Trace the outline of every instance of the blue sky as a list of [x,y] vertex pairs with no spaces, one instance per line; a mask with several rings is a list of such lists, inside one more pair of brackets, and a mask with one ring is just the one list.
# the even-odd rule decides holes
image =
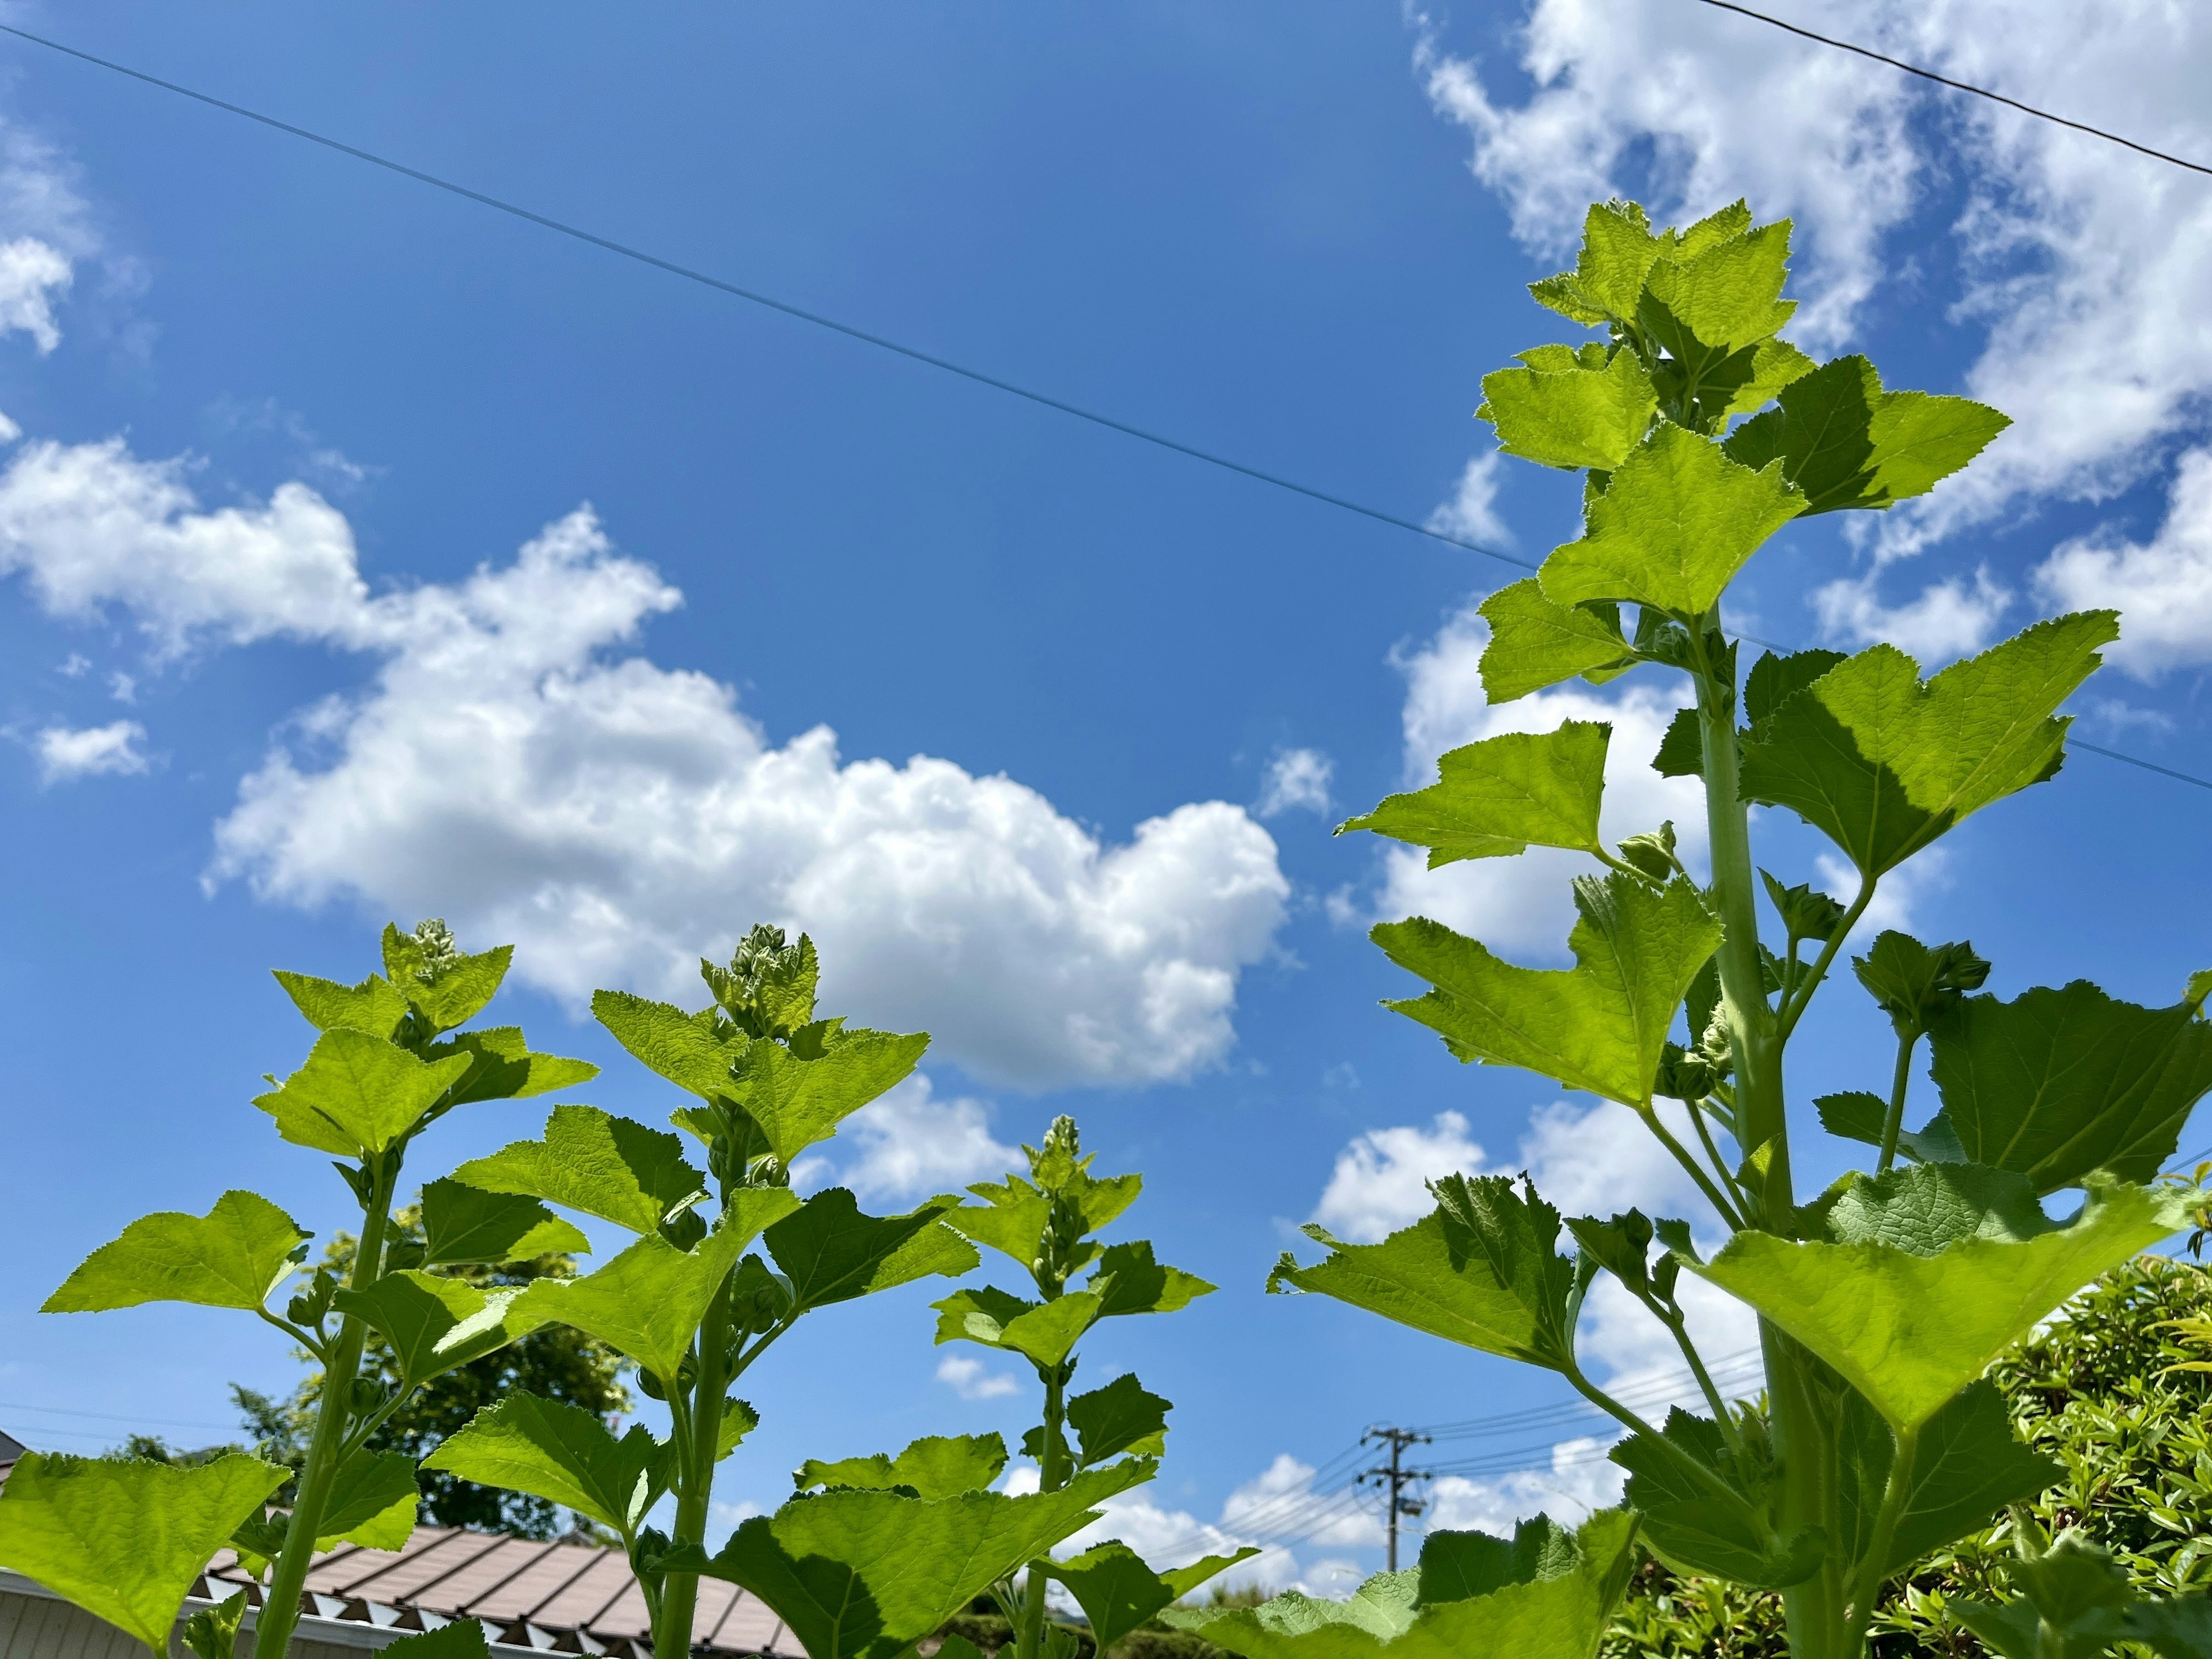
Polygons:
[[[683,965],[765,916],[816,931],[836,1012],[939,1038],[918,1084],[831,1153],[880,1208],[933,1192],[1071,1110],[1108,1166],[1146,1171],[1135,1228],[1223,1289],[1197,1310],[1096,1342],[1098,1380],[1127,1365],[1179,1403],[1167,1472],[1118,1529],[1163,1547],[1238,1522],[1380,1420],[1434,1424],[1553,1401],[1547,1379],[1259,1287],[1297,1222],[1392,1225],[1443,1168],[1533,1166],[1584,1206],[1686,1201],[1625,1122],[1517,1074],[1468,1070],[1375,1002],[1406,988],[1361,936],[1365,920],[1422,908],[1534,963],[1562,956],[1565,861],[1425,872],[1328,829],[1471,737],[1593,711],[1654,746],[1674,693],[1657,675],[1489,712],[1471,687],[1480,635],[1464,611],[1510,569],[1133,441],[757,309],[76,62],[0,46],[0,408],[21,434],[0,457],[0,717],[12,1067],[0,1316],[0,1423],[33,1444],[85,1449],[140,1421],[186,1442],[218,1437],[230,1381],[277,1389],[295,1372],[265,1327],[195,1310],[45,1319],[32,1310],[80,1256],[137,1215],[252,1186],[327,1232],[345,1194],[246,1103],[307,1045],[268,967],[357,977],[386,917],[450,916],[469,946],[520,945],[503,1016],[607,1071],[580,1098],[654,1120],[675,1103],[576,1013],[595,984],[692,996]],[[2061,608],[2119,604],[2127,643],[2075,705],[2093,740],[2203,774],[2212,635],[2212,337],[2189,300],[2212,275],[2212,185],[2090,140],[1928,98],[1902,77],[1694,6],[1634,0],[1606,22],[1546,0],[1407,16],[1389,7],[916,10],[235,6],[210,19],[99,4],[10,7],[9,20],[1061,397],[1532,558],[1574,532],[1571,481],[1487,457],[1477,380],[1561,327],[1525,299],[1595,194],[1796,216],[1807,343],[1870,352],[1894,384],[1984,394],[2019,422],[1981,465],[1917,510],[1786,532],[1739,588],[1745,623],[1777,639],[1905,644],[1931,666]],[[2081,976],[2158,1004],[2207,962],[2204,792],[2087,754],[1911,869],[1883,908],[1928,939],[1972,937],[2004,994]],[[922,1292],[818,1316],[750,1387],[765,1425],[723,1477],[730,1504],[774,1504],[796,1462],[1026,1421],[1025,1403],[940,1376]],[[2035,27],[1981,27],[1984,0],[1930,20],[1899,5],[1850,8],[1855,33],[2184,153],[2212,154],[2203,20],[2043,3]],[[1878,1017],[1839,987],[1792,1053],[1801,1095],[1862,1085]],[[1602,1464],[1464,1479],[1439,1494],[1462,1522],[1604,1498]],[[1267,1569],[1324,1586],[1376,1559],[1371,1522],[1338,1519]],[[425,1179],[543,1121],[522,1103],[444,1124],[415,1155]],[[1601,1371],[1665,1369],[1650,1334],[1600,1308],[1587,1338]],[[1686,806],[1632,756],[1613,779],[1619,834]],[[1761,860],[1790,879],[1827,879],[1808,833],[1763,818]],[[1553,1430],[1457,1446],[1454,1458],[1542,1443]]]

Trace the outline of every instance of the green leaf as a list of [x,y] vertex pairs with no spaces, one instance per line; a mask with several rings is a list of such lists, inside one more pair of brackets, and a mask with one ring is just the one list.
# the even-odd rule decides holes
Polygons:
[[1784,654],[1765,651],[1753,665],[1745,681],[1744,713],[1755,733],[1762,731],[1767,720],[1792,696],[1847,659],[1844,653],[1817,648],[1810,648]]
[[459,1035],[430,1045],[425,1057],[435,1060],[459,1053],[470,1056],[472,1065],[451,1091],[448,1105],[534,1096],[586,1082],[597,1076],[599,1069],[590,1062],[531,1052],[519,1027],[497,1027]]
[[1376,926],[1370,934],[1396,964],[1430,981],[1436,988],[1422,997],[1384,1005],[1438,1031],[1459,1060],[1523,1067],[1622,1103],[1648,1106],[1668,1030],[1693,978],[1720,943],[1722,927],[1688,880],[1679,878],[1662,890],[1617,872],[1602,878],[1579,878],[1573,885],[1578,918],[1569,939],[1577,965],[1566,970],[1530,969],[1504,962],[1474,942],[1425,917]]
[[1100,1294],[1099,1317],[1176,1311],[1218,1287],[1184,1270],[1159,1265],[1154,1260],[1153,1248],[1148,1241],[1134,1241],[1106,1247],[1088,1287]]
[[1887,929],[1879,935],[1866,956],[1852,959],[1855,975],[1889,1018],[1901,1041],[1912,1042],[1927,1031],[1937,1018],[1954,1009],[1966,992],[1978,989],[1986,980],[1992,965],[1975,953],[1970,942],[1953,942],[1932,949],[1904,933]]
[[2016,1174],[1960,1161],[1897,1167],[1880,1176],[1849,1173],[1801,1214],[1808,1232],[1836,1244],[1874,1241],[1922,1256],[1935,1256],[1957,1242],[1972,1237],[2019,1242],[2050,1232],[2057,1225],[2043,1212],[2031,1184]]
[[874,1293],[934,1273],[954,1278],[979,1266],[980,1257],[968,1241],[939,1224],[945,1212],[933,1202],[902,1215],[878,1218],[863,1214],[849,1190],[835,1187],[810,1196],[804,1205],[766,1229],[763,1242],[790,1282],[792,1294],[801,1310]]
[[901,1487],[924,1499],[938,1499],[989,1488],[1003,1471],[1008,1456],[1003,1438],[996,1434],[924,1437],[912,1443],[894,1458],[884,1453],[832,1462],[809,1459],[793,1476],[800,1491],[817,1486],[885,1491]]
[[1993,409],[1967,399],[1911,392],[1884,392],[1874,366],[1863,356],[1839,358],[1796,380],[1779,392],[1779,408],[1746,422],[1726,441],[1730,457],[1755,469],[1779,460],[1784,476],[1805,495],[1807,514],[1847,508],[1886,508],[1896,501],[1918,495],[1972,461],[2011,421]]
[[489,1192],[449,1178],[433,1181],[422,1188],[421,1205],[426,1252],[421,1265],[426,1267],[465,1263],[501,1263],[528,1261],[549,1254],[590,1254],[590,1241],[577,1227],[558,1218],[535,1200],[512,1194]]
[[[1463,1659],[1471,1655],[1511,1656],[1511,1659],[1590,1659],[1632,1567],[1637,1519],[1621,1510],[1594,1514],[1577,1533],[1571,1550],[1557,1548],[1556,1530],[1544,1516],[1522,1524],[1512,1546],[1498,1540],[1470,1575],[1471,1553],[1455,1534],[1431,1534],[1425,1542],[1420,1569],[1374,1576],[1346,1601],[1322,1600],[1291,1591],[1250,1608],[1163,1608],[1161,1620],[1248,1659]],[[1432,1586],[1442,1591],[1513,1575],[1486,1593],[1462,1599],[1431,1600],[1432,1555],[1442,1558]]]
[[929,1036],[840,1031],[817,1058],[802,1059],[792,1049],[773,1042],[755,1042],[737,1061],[726,1091],[741,1103],[762,1129],[775,1155],[787,1167],[805,1149],[834,1134],[839,1122],[910,1075],[929,1041]]
[[2131,1590],[2128,1576],[2103,1547],[2069,1530],[2039,1557],[2011,1563],[2013,1582],[2023,1592],[2022,1600],[1999,1607],[1958,1598],[1948,1609],[1989,1647],[2007,1659],[2093,1659],[2134,1634],[2130,1626]]
[[1466,1600],[1489,1595],[1512,1584],[1529,1583],[1572,1571],[1578,1562],[1574,1534],[1541,1513],[1518,1525],[1510,1541],[1478,1531],[1437,1531],[1425,1539],[1418,1562],[1419,1601],[1423,1605]]
[[[1875,1567],[1874,1578],[1886,1578],[1960,1538],[1986,1527],[1993,1516],[2011,1504],[2028,1502],[2065,1475],[2063,1468],[2023,1444],[2013,1431],[2005,1398],[1984,1379],[1972,1383],[1938,1411],[1919,1431],[1914,1462],[1887,1554]],[[1890,1431],[1869,1406],[1854,1394],[1847,1407],[1844,1438],[1861,1449],[1858,1455],[1844,1460],[1841,1503],[1854,1559],[1867,1550],[1894,1455]]]
[[1488,702],[1501,704],[1579,675],[1599,684],[1636,665],[1638,659],[1620,631],[1617,611],[1564,606],[1547,599],[1537,578],[1530,577],[1497,590],[1478,609],[1491,627],[1491,637],[1480,657],[1480,670]]
[[1690,257],[1662,258],[1649,269],[1644,291],[1637,302],[1637,319],[1659,335],[1672,355],[1686,362],[1709,353],[1717,360],[1775,336],[1795,313],[1796,304],[1779,298],[1786,279],[1792,226],[1786,220],[1723,237]]
[[242,1522],[256,1514],[292,1472],[257,1457],[233,1454],[191,1468],[150,1461],[76,1457],[28,1451],[15,1462],[0,1494],[0,1565],[22,1574],[143,1642],[158,1655],[167,1653],[170,1632],[198,1575]]
[[1036,1261],[1050,1216],[1051,1200],[1024,1182],[1019,1189],[986,1187],[982,1190],[993,1200],[988,1206],[963,1206],[945,1210],[942,1221],[970,1239],[1006,1254],[1027,1269]]
[[2101,662],[2096,648],[2118,638],[2116,612],[2091,611],[2040,623],[1978,656],[1954,664],[1923,684],[1912,658],[1883,644],[1847,659],[1784,702],[1741,750],[1741,780],[1747,799],[1790,808],[1831,838],[1866,875],[1880,875],[1924,848],[1970,813],[2057,772],[2068,721],[2051,715]]
[[1314,1267],[1303,1267],[1286,1251],[1267,1281],[1270,1292],[1289,1288],[1331,1296],[1405,1325],[1480,1350],[1553,1369],[1563,1369],[1571,1358],[1566,1309],[1575,1275],[1572,1262],[1554,1249],[1560,1217],[1529,1188],[1523,1199],[1505,1177],[1450,1176],[1431,1184],[1439,1206],[1431,1215],[1373,1245],[1346,1244],[1310,1224],[1304,1231],[1334,1252]]
[[1164,1454],[1170,1401],[1146,1390],[1133,1373],[1121,1376],[1098,1389],[1074,1396],[1066,1402],[1065,1418],[1079,1439],[1079,1467],[1090,1468],[1126,1453],[1154,1457]]
[[2091,1170],[2104,1169],[2123,1179],[2147,1182],[2172,1158],[2193,1108],[2212,1087],[2212,1029],[2187,1001],[2159,1010],[2119,1001],[2086,981],[2076,981],[2062,989],[2034,988],[2008,1003],[1986,995],[1967,999],[1932,1025],[1932,1074],[1944,1101],[1941,1119],[1972,1160],[2024,1173],[2041,1193],[2074,1185]]
[[[1817,1097],[1814,1103],[1824,1128],[1832,1134],[1875,1146],[1881,1145],[1887,1123],[1887,1104],[1881,1097],[1867,1091],[1846,1091]],[[1898,1139],[1898,1149],[1916,1160],[1932,1163],[1965,1163],[1965,1152],[1940,1115],[1921,1132],[1901,1131]]]
[[1097,1517],[1097,1504],[1151,1477],[1154,1466],[1143,1459],[1079,1474],[1061,1491],[1012,1498],[994,1492],[970,1492],[933,1501],[880,1492],[842,1491],[793,1500],[774,1515],[746,1520],[702,1571],[741,1585],[781,1617],[811,1659],[891,1659],[908,1644],[931,1633],[989,1586]]
[[434,1630],[401,1636],[380,1650],[380,1655],[397,1652],[401,1659],[489,1659],[488,1641],[483,1622],[476,1618],[461,1618],[449,1622]]
[[1053,1302],[1035,1304],[989,1287],[961,1291],[932,1306],[940,1316],[935,1341],[965,1340],[1021,1353],[1043,1369],[1058,1365],[1100,1316],[1102,1297],[1089,1291],[1069,1291]]
[[1071,1590],[1091,1625],[1091,1637],[1101,1653],[1174,1601],[1226,1568],[1262,1553],[1256,1547],[1245,1547],[1231,1556],[1209,1556],[1172,1575],[1158,1575],[1124,1543],[1110,1540],[1067,1560],[1049,1563],[1046,1571]]
[[413,1530],[421,1498],[414,1459],[404,1453],[356,1449],[340,1464],[330,1489],[316,1546],[319,1553],[346,1541],[370,1548],[396,1552],[403,1548]]
[[1971,1237],[1928,1256],[1876,1239],[1842,1244],[1787,1240],[1762,1232],[1740,1231],[1711,1262],[1685,1265],[1754,1309],[1840,1373],[1899,1430],[1923,1424],[2011,1345],[2087,1281],[2188,1223],[2189,1203],[2184,1194],[2124,1186],[2091,1176],[2084,1210],[2070,1224],[2021,1241]]
[[180,1635],[185,1645],[200,1659],[234,1659],[236,1637],[248,1604],[249,1591],[243,1588],[212,1607],[197,1610],[186,1618]]
[[422,1468],[446,1472],[468,1480],[528,1493],[570,1509],[627,1537],[659,1494],[650,1473],[662,1448],[643,1425],[635,1425],[618,1440],[592,1413],[572,1405],[516,1390],[479,1412],[465,1426],[447,1437],[423,1462]]
[[1588,365],[1555,349],[1521,354],[1526,367],[1498,371],[1483,378],[1484,416],[1494,423],[1504,452],[1553,467],[1613,469],[1618,467],[1644,436],[1658,406],[1650,378],[1632,350],[1615,350],[1610,362]]
[[384,978],[373,975],[354,986],[284,970],[274,970],[274,975],[304,1017],[319,1031],[347,1028],[388,1040],[408,1012],[407,997]]
[[434,960],[426,950],[423,941],[388,924],[381,942],[386,976],[438,1030],[452,1030],[474,1017],[496,994],[509,968],[514,947],[507,945],[475,955],[457,954]]
[[538,1279],[519,1292],[509,1318],[527,1318],[536,1323],[561,1322],[599,1339],[633,1358],[665,1384],[673,1378],[714,1294],[734,1266],[750,1234],[741,1225],[716,1228],[691,1251],[681,1251],[656,1234],[641,1238],[590,1274],[576,1279]]
[[1707,612],[1754,550],[1802,509],[1802,498],[1785,483],[1778,467],[1758,472],[1729,459],[1717,443],[1672,423],[1663,423],[1613,474],[1609,486],[1587,505],[1585,536],[1553,550],[1538,574],[1544,597],[1558,606],[1599,601],[1631,601],[1688,619]]
[[181,1212],[161,1212],[131,1222],[118,1238],[93,1252],[45,1302],[40,1311],[50,1313],[106,1310],[157,1301],[176,1301],[252,1311],[261,1310],[268,1295],[294,1272],[309,1234],[270,1201],[249,1191],[232,1190],[222,1195],[204,1218]]
[[594,992],[591,1005],[595,1017],[633,1056],[668,1080],[707,1099],[729,1092],[732,1066],[750,1040],[726,1023],[718,1026],[713,1010],[695,1016],[674,1006],[618,991],[599,990]]
[[316,1040],[307,1063],[272,1092],[257,1097],[252,1103],[274,1117],[283,1139],[347,1158],[380,1152],[406,1134],[472,1066],[471,1058],[457,1054],[431,1064],[378,1036],[349,1029],[327,1030]]
[[[1633,1434],[1611,1449],[1609,1459],[1630,1472],[1626,1496],[1643,1519],[1644,1540],[1676,1571],[1711,1575],[1757,1589],[1782,1589],[1802,1582],[1819,1570],[1829,1542],[1818,1527],[1783,1534],[1771,1505],[1775,1484],[1771,1469],[1763,1469],[1757,1489],[1747,1484],[1715,1421],[1676,1409],[1670,1412],[1659,1437]],[[1683,1466],[1686,1459],[1704,1471],[1705,1479]]]
[[725,1398],[718,1427],[716,1462],[725,1461],[751,1431],[758,1427],[760,1419],[757,1412],[747,1402],[732,1396]]
[[1662,776],[1701,776],[1704,764],[1703,740],[1698,713],[1693,707],[1677,709],[1668,726],[1651,765]]
[[552,1109],[543,1141],[515,1141],[496,1153],[468,1162],[454,1171],[452,1179],[484,1190],[541,1199],[606,1219],[644,1235],[653,1232],[668,1218],[706,1196],[706,1178],[684,1160],[680,1138],[586,1105],[560,1105]]
[[[1593,205],[1586,214],[1583,240],[1574,270],[1531,285],[1531,292],[1540,303],[1586,325],[1632,321],[1650,269],[1670,245],[1652,233],[1642,206],[1617,200]],[[1746,210],[1741,222],[1747,227],[1749,216]]]
[[546,1322],[550,1316],[525,1304],[526,1291],[500,1289],[485,1291],[465,1280],[411,1270],[388,1273],[363,1290],[339,1289],[331,1298],[340,1313],[364,1318],[386,1336],[406,1384],[411,1387],[500,1349]]
[[1610,725],[1569,720],[1549,734],[1504,734],[1450,750],[1439,760],[1440,781],[1420,791],[1389,796],[1370,813],[1345,821],[1335,833],[1364,830],[1430,849],[1431,869],[1462,860],[1518,854],[1533,844],[1600,854],[1598,827]]

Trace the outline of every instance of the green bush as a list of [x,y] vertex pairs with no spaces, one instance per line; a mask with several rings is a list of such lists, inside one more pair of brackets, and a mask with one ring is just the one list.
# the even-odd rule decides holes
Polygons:
[[[2104,1277],[1990,1374],[2008,1401],[2021,1437],[2066,1468],[2067,1479],[2043,1492],[2029,1510],[2046,1530],[2077,1525],[2112,1551],[2142,1593],[2161,1596],[2207,1592],[2212,1579],[2212,1372],[2179,1368],[2204,1362],[2207,1322],[2177,1329],[2177,1322],[2212,1322],[2212,1273],[2195,1263],[2144,1255]],[[1785,1653],[1779,1595],[1751,1594],[1719,1581],[1674,1574],[1653,1560],[1638,1571],[1602,1651],[1603,1659],[1660,1655],[1667,1659],[1764,1659]],[[1911,1578],[1893,1584],[1873,1625],[1873,1650],[1879,1659],[1927,1655],[1961,1659],[1983,1650],[1945,1608],[1954,1598],[2008,1599],[2012,1522],[2004,1519],[1929,1559]]]

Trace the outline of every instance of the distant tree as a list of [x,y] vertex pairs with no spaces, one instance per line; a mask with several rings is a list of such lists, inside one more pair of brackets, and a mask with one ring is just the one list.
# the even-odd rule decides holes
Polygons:
[[[620,1375],[627,1363],[620,1354],[566,1325],[548,1325],[501,1350],[434,1379],[385,1422],[368,1443],[372,1449],[399,1450],[419,1461],[485,1407],[519,1389],[574,1405],[603,1419],[630,1412],[633,1401]],[[419,1517],[423,1523],[499,1532],[539,1540],[569,1533],[603,1541],[596,1527],[535,1496],[483,1486],[436,1470],[419,1473],[422,1498]],[[234,1383],[232,1394],[243,1421],[267,1457],[296,1468],[302,1463],[321,1375],[312,1370],[287,1399],[279,1400]],[[574,1278],[577,1267],[573,1257],[561,1253],[498,1266],[458,1266],[437,1271],[483,1288],[520,1286],[540,1278]],[[372,1330],[366,1346],[364,1371],[396,1388],[399,1375],[387,1345]],[[350,1270],[356,1240],[339,1233],[325,1250],[325,1263],[342,1281]],[[404,1248],[420,1249],[420,1209],[409,1207],[392,1218]]]
[[236,1442],[191,1449],[172,1447],[160,1436],[131,1433],[122,1444],[104,1455],[112,1458],[150,1460],[184,1468],[197,1467],[230,1454],[246,1451],[247,1448]]

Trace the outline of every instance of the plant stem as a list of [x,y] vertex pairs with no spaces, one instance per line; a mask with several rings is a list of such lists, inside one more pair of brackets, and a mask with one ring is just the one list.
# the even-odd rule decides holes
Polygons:
[[1670,1315],[1654,1307],[1653,1310],[1668,1328],[1714,1413],[1716,1422],[1731,1453],[1741,1462],[1742,1449],[1732,1413],[1717,1389],[1686,1331],[1686,1322],[1678,1311]]
[[1884,1578],[1883,1564],[1890,1551],[1905,1495],[1911,1483],[1917,1451],[1917,1430],[1896,1433],[1893,1460],[1869,1547],[1852,1573],[1850,1636],[1844,1651],[1849,1659],[1856,1659],[1863,1648]]
[[[684,1418],[685,1433],[680,1437],[678,1501],[671,1541],[676,1546],[702,1545],[716,1465],[727,1371],[732,1274],[725,1275],[703,1317],[697,1334],[695,1376],[691,1399],[685,1403],[672,1397],[672,1419]],[[655,1659],[689,1659],[697,1591],[697,1574],[670,1572],[663,1581],[661,1613],[655,1625]]]
[[[1714,1169],[1723,1178],[1730,1192],[1740,1203],[1747,1203],[1747,1197],[1737,1185],[1726,1161],[1719,1152],[1706,1123],[1700,1102],[1686,1102],[1698,1139]],[[1740,1227],[1741,1220],[1732,1224]]]
[[1893,1164],[1901,1129],[1902,1117],[1909,1086],[1911,1059],[1917,1041],[1918,1032],[1900,1032],[1899,1049],[1876,1175],[1886,1173]]
[[1862,878],[1861,890],[1791,998],[1787,1002],[1778,1024],[1780,1036],[1785,1042],[1826,975],[1834,958],[1875,894],[1876,882],[1873,878]]
[[[299,1479],[286,1534],[256,1626],[256,1659],[283,1659],[297,1621],[299,1602],[331,1491],[341,1462],[351,1412],[351,1395],[366,1336],[366,1324],[358,1316],[345,1315],[330,1346],[313,1437]],[[371,1170],[371,1192],[349,1279],[350,1289],[364,1291],[380,1277],[392,1196],[401,1159],[395,1151],[374,1159]]]
[[1571,1364],[1562,1370],[1571,1384],[1590,1402],[1650,1443],[1693,1479],[1728,1501],[1735,1502],[1735,1494],[1719,1474],[1673,1440],[1668,1438],[1642,1418],[1591,1383],[1577,1367]]
[[[1044,1376],[1045,1394],[1042,1455],[1040,1471],[1040,1492],[1058,1491],[1068,1480],[1062,1431],[1065,1382],[1062,1366],[1055,1366]],[[1047,1581],[1041,1559],[1029,1564],[1021,1620],[1017,1633],[1017,1659],[1041,1659],[1045,1615]]]
[[1746,1222],[1696,1159],[1663,1125],[1655,1107],[1636,1109],[1644,1123],[1690,1176],[1724,1222],[1733,1229],[1741,1229]]

